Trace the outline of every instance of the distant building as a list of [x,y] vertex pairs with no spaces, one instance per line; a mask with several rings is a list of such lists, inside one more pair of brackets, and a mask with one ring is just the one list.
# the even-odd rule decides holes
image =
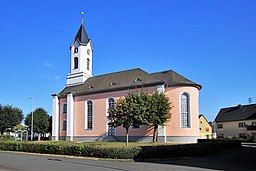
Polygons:
[[200,135],[200,139],[212,139],[212,128],[211,126],[205,117],[201,114],[199,116],[199,125]]
[[[95,76],[92,75],[93,48],[92,43],[86,32],[83,23],[79,29],[70,47],[70,71],[67,76],[67,83],[65,88],[58,93],[53,95],[52,105],[53,105],[52,115],[53,119],[52,132],[52,140],[59,140],[96,141],[117,140],[121,141],[125,140],[125,129],[121,127],[114,128],[110,125],[107,118],[108,114],[108,108],[116,103],[114,102],[122,97],[126,96],[135,89],[145,88],[150,93],[156,91],[165,93],[169,98],[173,106],[171,111],[172,115],[170,121],[164,126],[159,126],[158,131],[158,141],[167,142],[178,142],[187,143],[196,142],[199,137],[199,127],[198,123],[199,109],[198,98],[201,85],[191,81],[174,71],[170,70],[153,73],[149,73],[139,68],[122,71]],[[134,141],[152,141],[152,127],[142,126],[132,126],[129,132],[130,137],[129,140]],[[105,55],[101,60],[110,60]],[[122,63],[121,57],[119,62]],[[104,67],[112,67],[110,66],[101,66]]]
[[220,138],[237,138],[244,139],[248,138],[252,136],[256,137],[256,104],[251,104],[249,105],[238,105],[233,107],[223,108],[220,110],[215,120],[216,124],[217,137]]

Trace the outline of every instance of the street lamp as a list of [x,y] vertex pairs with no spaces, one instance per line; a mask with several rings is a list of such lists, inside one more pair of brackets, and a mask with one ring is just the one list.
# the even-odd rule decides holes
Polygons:
[[32,99],[32,112],[31,125],[31,141],[33,141],[33,117],[34,103],[34,98],[32,97],[28,97],[28,99]]

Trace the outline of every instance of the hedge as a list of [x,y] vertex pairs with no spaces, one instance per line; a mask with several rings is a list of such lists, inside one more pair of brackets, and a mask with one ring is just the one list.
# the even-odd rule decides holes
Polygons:
[[135,155],[135,159],[150,159],[154,158],[163,159],[177,157],[184,157],[203,156],[212,153],[225,150],[228,149],[239,147],[241,146],[241,142],[239,141],[235,141],[227,140],[229,141],[225,141],[207,142],[194,144],[172,145],[168,146],[164,145],[160,146],[143,146],[140,153],[136,156]]
[[0,141],[14,140],[14,137],[9,135],[0,135]]
[[131,147],[121,146],[110,146],[90,144],[75,144],[71,143],[69,144],[65,143],[45,142],[28,142],[6,141],[0,141],[0,150],[9,151],[17,151],[37,153],[55,154],[66,155],[80,156],[91,157],[105,158],[122,159],[136,159],[134,160],[143,159],[150,159],[154,158],[163,159],[177,157],[200,156],[215,152],[237,147],[241,146],[240,141],[226,141],[210,142],[206,142],[195,144],[173,145],[163,145],[141,146],[135,146]]
[[136,156],[137,156],[140,151],[140,147],[113,147],[94,145],[77,144],[53,143],[52,142],[48,143],[42,142],[43,143],[37,142],[29,142],[7,141],[0,141],[0,150],[7,151],[19,151],[23,152],[42,153],[50,154],[71,155],[75,156],[96,157],[103,158],[124,159],[132,159]]

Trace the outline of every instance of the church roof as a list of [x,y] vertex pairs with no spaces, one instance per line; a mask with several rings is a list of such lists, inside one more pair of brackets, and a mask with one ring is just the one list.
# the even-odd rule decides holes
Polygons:
[[194,86],[198,88],[199,90],[203,87],[202,86],[184,77],[176,72],[172,70],[166,70],[168,71],[164,71],[153,73],[151,75],[156,78],[162,80],[164,80],[168,86]]
[[106,92],[131,89],[132,90],[136,88],[146,87],[164,84],[166,84],[169,86],[194,86],[201,90],[201,85],[195,83],[187,79],[174,71],[170,70],[150,74],[138,68],[135,69],[127,70],[123,71],[106,74],[92,77],[88,78],[83,84],[74,86],[70,86],[63,89],[59,94],[61,96],[66,96],[67,93],[71,92],[77,95],[82,95],[98,93],[102,92]]
[[256,104],[252,104],[248,105],[239,105],[231,107],[226,108],[222,108],[219,112],[215,120],[217,122],[237,121],[242,120],[256,119]]
[[83,24],[82,23],[77,33],[73,42],[72,41],[72,45],[75,41],[76,40],[78,40],[80,44],[84,45],[88,45],[87,44],[89,41],[90,40],[86,32]]
[[84,83],[84,84],[73,86],[67,87],[60,92],[60,96],[66,96],[67,93],[71,92],[75,94],[75,95],[92,94],[96,93],[113,91],[122,90],[132,89],[136,88],[152,86],[157,85],[164,84],[164,81],[151,76],[150,74],[138,68],[134,69],[117,72],[91,77],[87,79]]

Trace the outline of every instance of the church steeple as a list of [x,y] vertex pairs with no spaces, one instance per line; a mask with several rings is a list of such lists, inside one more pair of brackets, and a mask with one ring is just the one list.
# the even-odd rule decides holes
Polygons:
[[87,45],[87,44],[90,40],[85,30],[83,23],[82,23],[73,41],[71,45],[71,47],[76,40],[82,45]]
[[67,86],[70,86],[82,84],[90,77],[92,77],[92,54],[93,50],[92,43],[87,34],[84,27],[83,21],[82,19],[82,23],[70,47],[70,63],[71,63],[70,67],[70,71],[67,77]]

